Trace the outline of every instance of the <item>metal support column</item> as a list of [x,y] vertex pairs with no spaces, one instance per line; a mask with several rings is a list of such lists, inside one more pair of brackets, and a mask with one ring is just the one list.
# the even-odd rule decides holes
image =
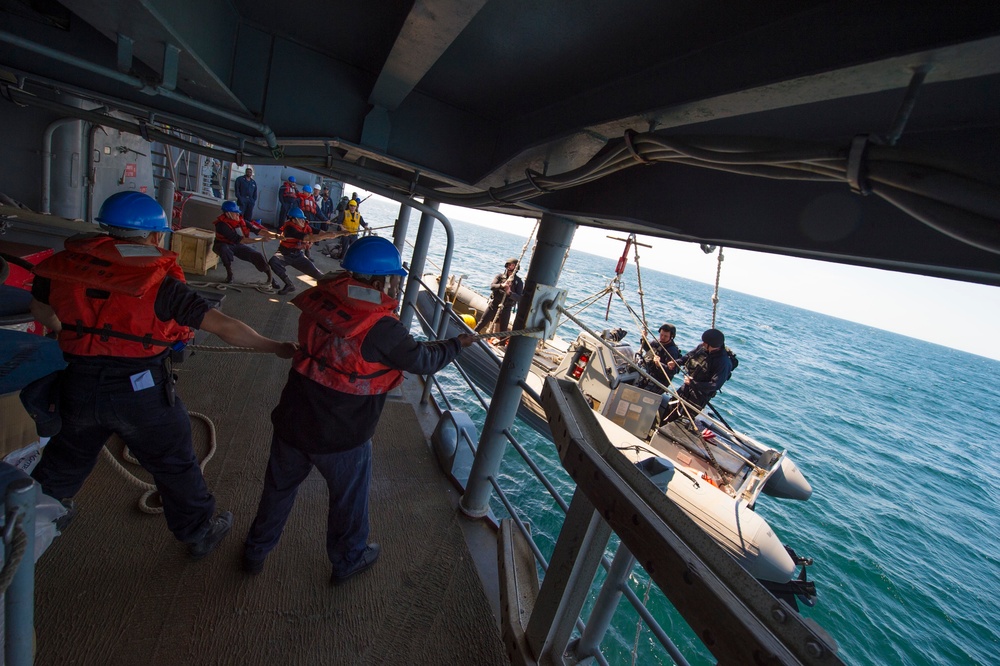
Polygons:
[[540,664],[562,664],[562,658],[583,607],[612,532],[611,527],[601,517],[583,491],[578,488],[573,497],[525,632],[526,641]]
[[[509,340],[493,397],[487,414],[467,489],[460,502],[461,511],[472,517],[482,517],[488,514],[492,486],[489,479],[497,474],[507,443],[504,433],[513,424],[523,391],[520,385],[525,379],[531,366],[537,341],[533,337],[515,336]],[[537,244],[525,280],[525,288],[513,327],[516,330],[523,328],[537,284],[553,286],[557,284],[565,253],[571,244],[577,224],[569,219],[551,215],[543,215],[539,228]]]
[[405,240],[407,235],[410,216],[413,208],[405,204],[401,204],[393,231],[393,242],[402,257],[405,247]]
[[[431,214],[424,212],[421,216],[408,272],[418,278],[423,275],[435,219]],[[404,292],[403,306],[400,313],[400,321],[407,330],[411,327],[419,284],[416,280],[408,280]],[[436,211],[440,206],[439,202],[427,200],[426,205]],[[437,320],[436,313],[432,320]]]
[[[6,666],[30,666],[34,660],[34,579],[35,519],[38,485],[30,478],[14,480],[8,485],[6,499],[6,525],[4,539],[7,550],[5,559],[10,560],[12,542],[19,537],[18,530],[27,538],[22,559],[5,594],[5,636],[4,657]],[[20,525],[14,525],[19,519]]]

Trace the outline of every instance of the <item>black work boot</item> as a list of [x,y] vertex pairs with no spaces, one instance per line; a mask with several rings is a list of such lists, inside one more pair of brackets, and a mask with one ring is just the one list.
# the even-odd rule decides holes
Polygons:
[[198,541],[190,544],[189,549],[189,554],[192,560],[198,560],[204,557],[214,550],[225,536],[229,533],[233,523],[233,514],[228,511],[224,511],[209,520],[208,530],[202,538]]
[[233,282],[234,277],[233,272],[231,266],[224,266],[227,274],[224,283],[229,284]]
[[284,282],[284,286],[277,292],[279,295],[283,295],[291,293],[295,291],[295,287],[290,280],[286,277],[282,278]]

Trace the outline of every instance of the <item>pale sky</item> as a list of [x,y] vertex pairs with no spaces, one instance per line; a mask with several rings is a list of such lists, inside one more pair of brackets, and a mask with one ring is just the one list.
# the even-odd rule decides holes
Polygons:
[[[1000,360],[1000,288],[957,281],[735,249],[725,249],[721,287],[788,304]],[[703,253],[697,244],[640,236],[639,240],[654,247],[640,249],[640,263],[645,267],[714,285],[717,258]],[[528,237],[536,220],[451,206],[442,204],[440,211],[448,217]],[[625,237],[625,233],[580,226],[576,232],[571,248],[614,259],[621,255],[622,244],[607,240],[608,235]]]

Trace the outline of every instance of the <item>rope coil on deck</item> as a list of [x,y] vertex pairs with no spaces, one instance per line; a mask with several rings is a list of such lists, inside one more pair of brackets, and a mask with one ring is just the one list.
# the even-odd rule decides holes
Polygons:
[[[145,491],[139,500],[139,509],[143,512],[149,514],[159,514],[163,512],[162,506],[153,506],[149,504],[150,498],[159,491],[154,484],[146,482],[136,476],[120,463],[105,443],[101,451],[102,456],[122,475],[127,482]],[[199,465],[203,474],[208,463],[214,456],[217,447],[215,426],[209,417],[202,413],[190,411],[189,416],[201,419],[207,425],[209,433],[209,445],[208,452]],[[141,464],[125,446],[122,456],[127,461],[134,464]]]

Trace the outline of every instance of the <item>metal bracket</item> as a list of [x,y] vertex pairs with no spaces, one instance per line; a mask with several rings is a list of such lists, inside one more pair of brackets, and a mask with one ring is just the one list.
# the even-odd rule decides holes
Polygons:
[[128,36],[118,33],[117,36],[117,69],[123,73],[130,73],[133,56],[133,47],[134,41]]
[[525,329],[542,329],[536,333],[528,334],[532,337],[550,340],[554,337],[558,322],[558,313],[560,308],[565,307],[566,290],[551,286],[536,283],[531,306],[527,315],[525,325]]
[[164,44],[162,81],[161,86],[167,90],[173,91],[176,87],[177,77],[179,66],[179,59],[180,49],[176,46],[172,44]]

